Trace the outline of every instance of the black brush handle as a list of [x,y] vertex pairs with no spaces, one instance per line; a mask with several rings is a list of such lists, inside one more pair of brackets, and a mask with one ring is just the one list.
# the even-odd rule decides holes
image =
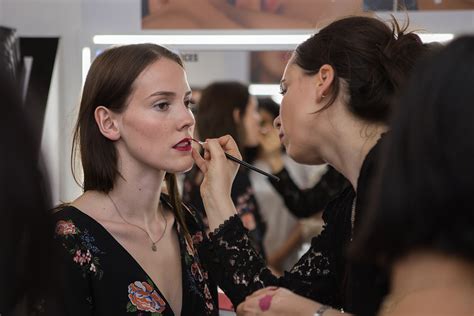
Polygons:
[[240,164],[241,165],[259,173],[266,176],[271,178],[277,181],[281,181],[280,180],[279,178],[260,169],[252,165],[229,154],[225,153],[225,154],[227,158],[228,159]]

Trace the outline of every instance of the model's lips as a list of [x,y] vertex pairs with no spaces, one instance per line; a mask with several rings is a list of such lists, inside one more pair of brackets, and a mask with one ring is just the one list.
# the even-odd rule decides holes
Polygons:
[[191,138],[185,138],[183,139],[175,145],[174,144],[173,148],[180,151],[191,151],[192,148],[191,143]]
[[283,141],[284,135],[283,133],[279,133],[279,138],[281,143]]

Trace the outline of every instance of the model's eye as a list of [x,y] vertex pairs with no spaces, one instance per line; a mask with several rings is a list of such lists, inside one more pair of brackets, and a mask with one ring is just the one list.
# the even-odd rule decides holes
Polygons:
[[188,99],[190,100],[185,100],[184,103],[187,108],[192,110],[195,106],[196,105],[193,99]]
[[161,111],[165,111],[169,108],[170,104],[167,102],[158,102],[153,105],[153,107],[159,109]]

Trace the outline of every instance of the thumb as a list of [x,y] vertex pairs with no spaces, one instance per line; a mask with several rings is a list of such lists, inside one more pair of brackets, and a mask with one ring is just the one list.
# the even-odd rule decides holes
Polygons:
[[199,169],[205,174],[206,174],[207,170],[207,165],[205,160],[195,148],[192,148],[192,157],[194,160]]

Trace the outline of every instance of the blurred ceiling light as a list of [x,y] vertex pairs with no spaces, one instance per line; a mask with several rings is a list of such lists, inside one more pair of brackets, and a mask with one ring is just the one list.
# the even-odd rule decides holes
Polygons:
[[[94,44],[105,45],[130,44],[143,43],[149,42],[165,45],[208,46],[221,46],[254,45],[258,46],[267,45],[296,45],[307,39],[312,34],[197,34],[189,35],[177,34],[155,35],[94,35],[93,40]],[[441,42],[449,41],[454,38],[454,34],[448,33],[418,33],[424,43],[436,41]]]
[[165,45],[196,45],[200,46],[215,45],[267,45],[290,44],[297,45],[309,37],[309,34],[205,34],[183,35],[174,35],[169,34],[165,35],[95,35],[92,41],[96,44],[133,44],[150,42]]
[[88,47],[83,47],[82,52],[82,86],[84,86],[85,80],[91,64],[91,49]]
[[280,94],[280,88],[278,84],[251,84],[249,87],[249,92],[251,95],[260,96],[266,96]]

